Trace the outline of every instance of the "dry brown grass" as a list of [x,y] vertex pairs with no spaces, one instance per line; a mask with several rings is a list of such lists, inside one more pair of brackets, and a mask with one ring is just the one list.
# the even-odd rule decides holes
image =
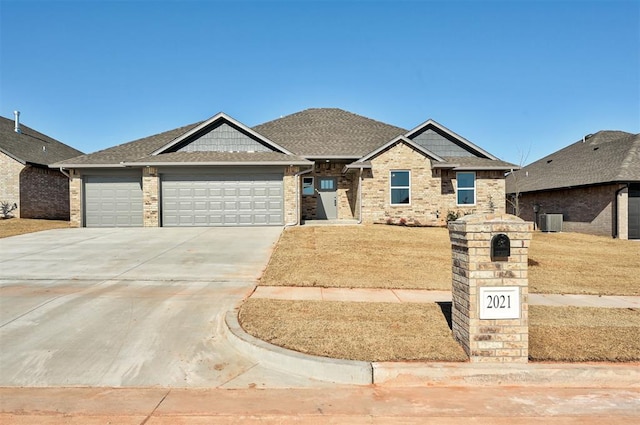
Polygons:
[[[435,304],[352,303],[345,302],[250,299],[241,306],[239,317],[241,325],[249,334],[276,345],[308,354],[337,358],[367,361],[393,361],[410,360],[433,361],[466,361],[466,356],[460,346],[454,340],[447,322],[448,310]],[[640,311],[636,309],[618,309],[530,306],[530,359],[536,361],[640,361]]]
[[437,304],[353,303],[343,302],[270,300],[266,299],[248,299],[243,305],[239,314],[240,323],[247,332],[267,342],[304,353],[334,358],[370,361],[413,360],[446,361],[466,361],[466,354],[454,340],[442,310]]
[[[299,227],[287,229],[282,236],[260,283],[265,285],[340,287],[399,288],[449,290],[451,286],[450,245],[447,229],[441,228],[416,228],[380,225],[336,227]],[[530,266],[529,284],[531,292],[615,295],[640,295],[640,243],[575,233],[545,233],[535,232],[529,254]]]
[[605,308],[530,306],[529,349],[531,359],[538,361],[640,361],[640,309],[615,309]]
[[69,228],[69,221],[51,220],[32,219],[12,218],[10,219],[0,219],[0,238],[2,238],[41,231],[59,228]]

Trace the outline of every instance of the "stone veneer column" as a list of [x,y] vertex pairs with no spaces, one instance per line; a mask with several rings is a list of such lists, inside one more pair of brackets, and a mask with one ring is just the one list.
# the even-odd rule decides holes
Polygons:
[[70,216],[70,227],[82,227],[82,180],[79,170],[72,169],[68,171],[70,176],[69,185]]
[[[454,337],[462,346],[472,362],[511,362],[526,363],[528,359],[528,252],[533,224],[512,215],[504,214],[469,215],[448,224],[452,249],[452,270],[453,274],[452,291],[452,325]],[[514,312],[518,318],[498,319],[481,319],[481,290],[513,290],[519,293],[519,311]],[[499,234],[505,234],[510,240],[510,256],[503,258],[492,258],[491,251],[492,237]],[[493,314],[496,310],[489,310]]]
[[160,223],[159,222],[159,176],[155,167],[145,167],[142,174],[143,194],[143,227],[158,227]]

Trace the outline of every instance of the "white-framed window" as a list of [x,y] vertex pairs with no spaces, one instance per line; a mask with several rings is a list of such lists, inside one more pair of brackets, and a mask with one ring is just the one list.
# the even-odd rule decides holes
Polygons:
[[390,173],[390,200],[391,205],[399,205],[410,204],[410,171],[406,170],[392,170]]
[[475,172],[457,172],[456,175],[457,188],[456,192],[457,200],[457,205],[476,205],[476,176]]
[[314,195],[314,177],[303,177],[302,184],[302,195],[308,196],[310,195]]

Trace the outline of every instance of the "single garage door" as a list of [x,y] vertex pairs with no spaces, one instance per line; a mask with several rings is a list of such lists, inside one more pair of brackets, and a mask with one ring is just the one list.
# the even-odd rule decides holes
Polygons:
[[84,176],[85,227],[132,227],[143,226],[143,196],[140,176]]
[[203,175],[162,174],[162,226],[240,226],[263,225],[282,225],[284,221],[283,206],[283,174],[264,173],[238,174],[209,174]]

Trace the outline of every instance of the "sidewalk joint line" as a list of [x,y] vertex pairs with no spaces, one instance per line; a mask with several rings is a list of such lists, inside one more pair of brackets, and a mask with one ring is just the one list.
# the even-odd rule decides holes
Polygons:
[[171,391],[171,389],[170,388],[167,392],[157,404],[154,408],[140,424],[141,425],[145,425],[148,421],[154,414],[159,407],[164,401]]

